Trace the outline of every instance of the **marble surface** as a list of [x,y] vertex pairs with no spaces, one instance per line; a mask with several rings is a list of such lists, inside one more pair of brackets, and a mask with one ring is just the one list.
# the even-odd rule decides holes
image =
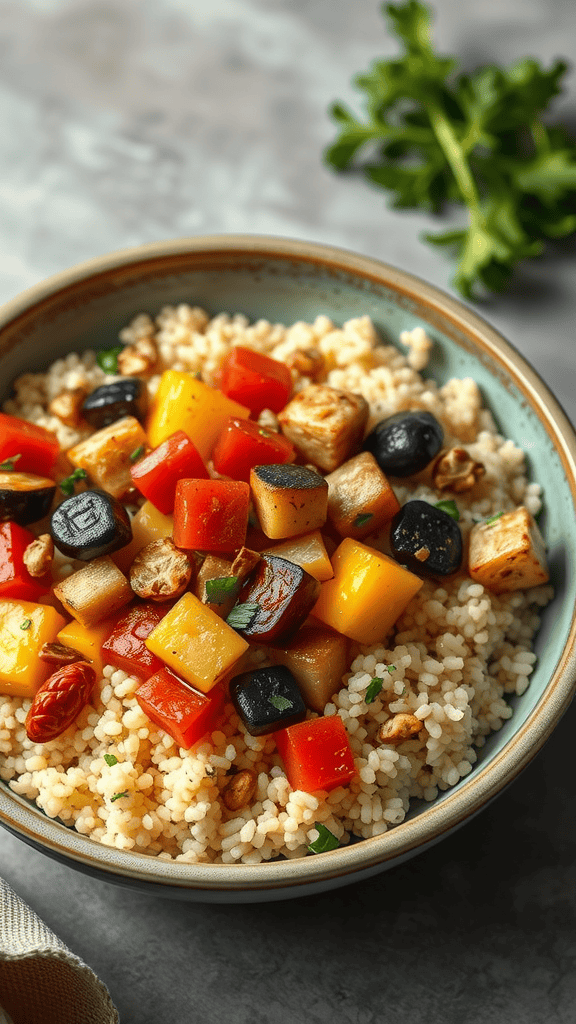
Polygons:
[[[335,98],[357,103],[349,79],[377,57],[396,51],[374,0],[110,0],[0,0],[0,302],[59,269],[108,250],[174,236],[220,232],[259,232],[333,243],[398,265],[450,291],[450,265],[418,238],[433,222],[424,215],[389,211],[381,195],[356,176],[335,176],[321,164],[321,150],[334,137],[326,106]],[[476,820],[429,852],[375,879],[324,895],[268,905],[211,906],[147,897],[84,876],[37,853],[4,831],[0,835],[0,872],[68,945],[88,962],[108,986],[123,1024],[221,1024],[320,1024],[326,1020],[364,1024],[392,1020],[410,1024],[572,1024],[576,999],[574,773],[571,760],[576,713],[573,707],[525,774]],[[475,307],[529,359],[576,420],[575,247],[568,241],[543,260],[526,266],[507,295]],[[436,0],[435,40],[444,52],[457,52],[467,67],[491,61],[508,63],[529,53],[549,64],[556,56],[576,60],[576,7],[568,0]],[[554,112],[568,123],[576,124],[576,76],[571,70]]]

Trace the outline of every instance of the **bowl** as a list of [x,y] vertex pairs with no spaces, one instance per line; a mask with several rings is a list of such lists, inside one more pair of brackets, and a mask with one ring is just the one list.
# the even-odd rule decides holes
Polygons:
[[576,438],[570,422],[547,387],[514,347],[467,307],[420,280],[389,265],[344,250],[293,240],[252,236],[210,236],[148,244],[93,259],[42,282],[13,299],[0,310],[0,398],[7,397],[12,379],[28,369],[41,370],[56,357],[78,348],[106,348],[115,343],[120,329],[140,310],[156,313],[163,305],[187,301],[213,312],[224,310],[286,323],[327,315],[337,323],[368,313],[387,340],[397,339],[401,331],[421,325],[437,343],[427,374],[442,382],[453,376],[475,379],[502,432],[528,451],[531,478],[546,485],[542,522],[556,597],[545,613],[536,641],[537,665],[526,693],[513,699],[514,713],[488,740],[470,774],[429,804],[414,806],[404,822],[380,836],[317,855],[253,865],[191,865],[109,848],[71,830],[12,792],[6,784],[0,784],[0,822],[23,841],[70,866],[107,881],[166,896],[206,902],[249,902],[282,899],[338,887],[393,867],[433,845],[474,816],[514,780],[542,746],[568,706],[575,688],[576,522]]

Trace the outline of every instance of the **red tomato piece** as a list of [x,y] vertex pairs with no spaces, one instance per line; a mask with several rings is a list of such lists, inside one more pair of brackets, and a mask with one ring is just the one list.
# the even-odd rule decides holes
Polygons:
[[223,709],[225,698],[224,687],[216,685],[207,695],[195,690],[183,681],[168,668],[164,667],[154,675],[140,685],[134,694],[142,709],[154,724],[166,731],[181,748],[188,749],[201,739],[206,733],[212,730]]
[[229,397],[248,407],[255,417],[265,408],[278,412],[285,407],[292,392],[293,384],[290,370],[286,364],[255,351],[236,345],[225,358],[222,364],[219,377],[219,389]]
[[42,583],[42,581],[31,576],[24,562],[24,553],[28,545],[34,541],[35,537],[31,532],[13,521],[0,523],[0,596],[5,598],[18,599],[36,602],[49,591],[49,586]]
[[204,463],[195,446],[184,431],[178,430],[152,451],[131,467],[130,472],[133,482],[138,489],[162,514],[167,515],[173,511],[176,485],[180,478],[208,478],[208,473]]
[[356,774],[356,769],[346,730],[339,715],[334,715],[297,723],[275,733],[276,744],[283,761],[289,783],[293,789],[312,793],[321,790],[328,791],[338,786],[347,784]]
[[251,468],[261,465],[284,463],[293,461],[295,454],[294,447],[290,441],[281,434],[268,430],[252,420],[244,420],[231,417],[219,436],[212,454],[213,465],[217,473],[234,479],[249,482]]
[[169,602],[160,605],[149,601],[131,606],[118,620],[115,626],[101,648],[103,661],[123,670],[142,679],[147,679],[162,668],[163,662],[147,648],[145,641],[173,604]]
[[174,509],[174,526],[173,539],[176,547],[186,550],[196,550],[218,552],[229,552],[239,549],[244,543],[247,531],[250,495],[249,485],[243,481],[225,480],[184,479],[177,482]]
[[60,449],[58,439],[54,433],[40,426],[7,414],[0,412],[0,463],[19,454],[19,459],[15,462],[14,467],[18,472],[26,472],[43,476],[50,476],[59,454]]

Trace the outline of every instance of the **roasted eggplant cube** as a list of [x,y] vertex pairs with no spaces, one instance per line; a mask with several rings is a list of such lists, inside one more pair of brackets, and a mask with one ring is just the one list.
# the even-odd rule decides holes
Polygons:
[[147,392],[144,382],[138,378],[132,378],[126,377],[108,384],[103,385],[97,388],[89,394],[83,403],[81,412],[85,420],[96,429],[101,429],[127,416],[133,416],[139,420],[143,420],[147,410]]
[[295,678],[307,706],[322,715],[325,707],[335,693],[342,685],[342,678],[348,667],[349,639],[314,619],[309,619],[299,630],[291,641],[280,648],[270,648],[270,655],[275,664],[283,665],[291,671]]
[[46,516],[50,509],[57,485],[54,480],[27,473],[13,472],[0,472],[0,521],[13,521],[22,526],[37,522]]
[[390,535],[390,544],[392,552],[397,561],[405,565],[415,574],[427,576],[445,576],[456,572],[461,566],[463,554],[462,534],[457,522],[445,511],[421,500],[413,500],[407,502],[392,520]]
[[544,541],[535,520],[523,505],[515,510],[474,526],[470,534],[469,553],[469,571],[472,578],[494,593],[500,593],[533,587],[547,582],[549,578]]
[[[263,557],[240,592],[238,601],[227,620],[246,640],[264,644],[279,644],[290,640],[308,616],[319,595],[321,584],[301,567],[280,557],[268,555]],[[249,613],[244,621],[240,616],[245,608]]]
[[285,436],[290,440],[305,459],[327,472],[331,472],[360,449],[369,411],[368,404],[362,395],[325,385],[313,384],[300,391],[279,414],[278,418]]
[[328,518],[339,534],[343,537],[362,538],[379,529],[399,511],[400,505],[387,478],[378,465],[373,455],[368,452],[363,452],[347,461],[325,478],[328,484]]
[[70,497],[60,504],[51,517],[50,532],[55,546],[64,554],[72,558],[87,561],[109,554],[127,545],[132,540],[132,532],[129,517],[123,505],[109,494],[100,490],[87,490]]
[[285,666],[273,666],[234,676],[230,683],[230,694],[232,702],[247,731],[255,736],[273,732],[304,719],[306,714],[306,707],[297,683],[290,671]]
[[363,448],[374,456],[383,472],[398,477],[406,477],[422,471],[440,452],[443,441],[443,429],[437,419],[429,412],[422,410],[397,413],[377,423],[364,440]]
[[323,477],[316,471],[303,466],[288,464],[259,465],[251,470],[250,482],[253,504],[262,530],[269,539],[283,539],[310,532],[323,526],[327,518],[328,485]]

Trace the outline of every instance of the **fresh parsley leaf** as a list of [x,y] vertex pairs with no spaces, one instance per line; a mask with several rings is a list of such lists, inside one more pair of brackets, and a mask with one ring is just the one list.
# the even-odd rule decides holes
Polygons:
[[87,475],[86,470],[78,468],[68,477],[60,481],[60,488],[65,495],[72,496],[75,490],[75,482],[86,479]]
[[206,580],[205,585],[206,596],[209,602],[218,604],[223,603],[231,597],[236,597],[240,588],[240,582],[238,576],[230,576],[228,577],[222,577]]
[[380,693],[382,689],[384,680],[380,677],[373,677],[371,680],[367,688],[365,696],[365,703],[368,704],[372,703]]
[[0,463],[0,471],[5,472],[12,472],[14,469],[16,463],[21,459],[22,455],[21,454],[17,454],[9,457]]
[[359,513],[353,521],[352,525],[357,528],[363,526],[370,521],[373,517],[373,513]]
[[32,624],[32,620],[29,618],[25,618],[20,624],[20,629],[25,631],[29,629]]
[[104,754],[103,756],[106,763],[110,768],[119,762],[115,755],[111,754]]
[[128,797],[128,790],[114,794],[111,798],[111,802],[114,802],[119,799],[122,798]]
[[279,694],[275,694],[268,697],[269,703],[274,706],[277,710],[282,711],[288,710],[293,707],[293,702],[287,698]]
[[134,463],[141,458],[145,451],[145,445],[140,445],[136,450],[131,453],[129,457],[131,462]]
[[559,59],[546,70],[533,58],[522,59],[507,68],[490,65],[466,74],[459,71],[457,58],[441,56],[434,51],[431,29],[431,8],[417,0],[397,4],[386,4],[381,8],[404,51],[394,59],[375,61],[367,72],[356,76],[353,83],[364,95],[364,112],[358,117],[340,102],[332,105],[330,113],[337,127],[337,138],[324,152],[325,161],[337,171],[348,169],[361,154],[364,158],[363,171],[371,182],[388,193],[392,208],[420,208],[438,215],[449,204],[459,204],[467,214],[461,226],[449,231],[425,235],[425,240],[452,253],[457,262],[453,285],[469,300],[506,287],[519,261],[541,255],[547,241],[576,232],[576,141],[561,127],[548,125],[547,113],[551,102],[561,91],[568,64]]
[[234,606],[225,621],[233,628],[238,629],[244,629],[250,626],[255,616],[260,609],[259,603],[242,603]]
[[489,526],[493,524],[502,517],[504,513],[500,512],[484,521],[484,525]]
[[313,827],[319,832],[318,838],[308,845],[308,849],[311,853],[315,854],[324,852],[338,848],[340,844],[338,838],[325,826],[318,821]]
[[118,356],[123,350],[123,345],[116,345],[107,350],[101,350],[96,353],[96,360],[101,369],[107,374],[114,375],[118,373]]
[[448,514],[452,518],[456,521],[459,521],[460,516],[459,511],[454,500],[443,500],[437,503],[436,503],[435,507],[440,509]]

